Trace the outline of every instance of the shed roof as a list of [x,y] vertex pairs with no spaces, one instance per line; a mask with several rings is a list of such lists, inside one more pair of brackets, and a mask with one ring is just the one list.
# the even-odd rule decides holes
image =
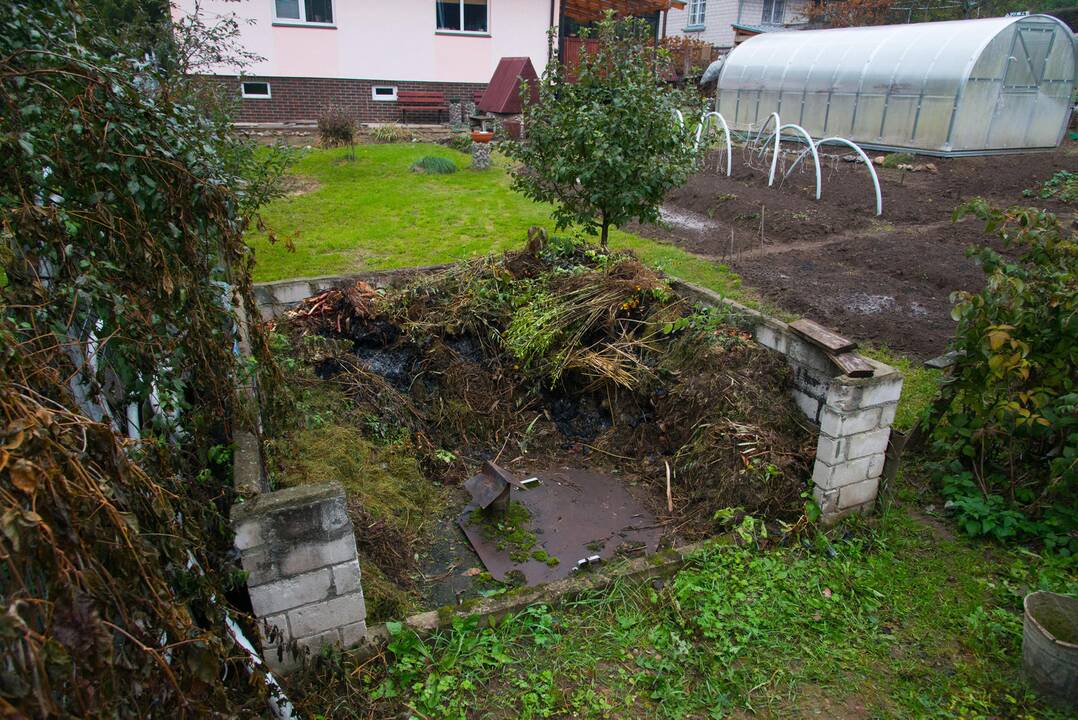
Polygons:
[[484,112],[503,114],[516,114],[522,111],[520,96],[520,84],[525,81],[529,83],[533,101],[538,99],[537,74],[529,57],[502,57],[478,105],[478,109]]

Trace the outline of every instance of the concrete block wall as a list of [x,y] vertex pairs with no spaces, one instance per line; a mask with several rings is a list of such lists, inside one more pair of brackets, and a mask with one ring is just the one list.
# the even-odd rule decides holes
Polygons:
[[820,432],[813,474],[814,495],[825,517],[837,518],[850,513],[872,510],[885,464],[885,456],[903,382],[901,375],[897,371],[881,372],[870,378],[858,379],[842,377],[830,386],[825,402],[820,409]]
[[721,303],[734,308],[752,325],[755,339],[761,344],[785,356],[793,373],[793,397],[800,410],[820,428],[812,477],[814,496],[821,509],[823,522],[831,523],[850,513],[870,511],[875,504],[894,418],[903,383],[902,375],[890,366],[865,358],[875,369],[871,377],[853,378],[843,374],[822,349],[791,330],[787,324],[717,295],[708,290],[676,280],[671,286],[685,297],[715,305]]
[[323,645],[355,646],[367,636],[365,605],[353,526],[347,514],[344,489],[334,482],[292,488],[263,494],[233,507],[232,518],[236,547],[240,552],[243,569],[248,573],[248,587],[253,610],[260,622],[265,660],[274,670],[288,670],[298,665],[307,651],[317,653]]

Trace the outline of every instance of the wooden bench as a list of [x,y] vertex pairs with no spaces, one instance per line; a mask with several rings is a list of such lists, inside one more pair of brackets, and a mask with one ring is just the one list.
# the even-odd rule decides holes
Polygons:
[[449,108],[444,93],[423,91],[399,91],[397,97],[397,103],[400,109],[402,121],[404,121],[408,112],[435,113],[437,117],[444,112],[448,116]]

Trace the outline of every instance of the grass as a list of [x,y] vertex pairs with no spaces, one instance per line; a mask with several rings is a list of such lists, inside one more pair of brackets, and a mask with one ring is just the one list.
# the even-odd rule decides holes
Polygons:
[[859,352],[868,357],[895,367],[903,376],[903,387],[893,426],[903,431],[910,430],[936,395],[941,371],[924,366],[922,362],[897,353],[885,347],[860,347]]
[[[600,718],[808,717],[897,718],[1062,718],[1067,716],[1043,705],[1020,679],[1021,599],[1028,588],[1078,592],[1076,572],[1057,561],[953,538],[938,521],[926,521],[897,504],[877,518],[848,525],[826,536],[809,536],[806,543],[764,550],[714,542],[666,584],[623,582],[555,608],[537,605],[492,626],[458,618],[452,627],[424,640],[396,625],[384,665],[341,658],[320,677],[351,677],[355,715],[362,716],[367,695],[406,706],[414,717],[450,718],[557,717]],[[317,692],[302,699],[310,713],[320,711]],[[349,705],[339,685],[333,701],[337,707]],[[307,693],[320,681],[304,678]]]
[[[588,718],[781,717],[1065,717],[1042,705],[1020,678],[1021,597],[1032,588],[1078,593],[1075,563],[953,536],[948,526],[923,506],[939,500],[901,478],[886,491],[878,517],[851,522],[825,535],[808,532],[801,542],[763,549],[716,544],[699,554],[665,586],[621,581],[612,588],[575,599],[557,609],[538,605],[489,626],[458,618],[452,627],[424,640],[396,625],[386,654],[371,661],[333,653],[288,687],[291,695],[310,716],[357,717],[400,715],[437,718],[574,717]],[[448,262],[521,246],[530,225],[551,226],[549,210],[512,193],[503,165],[483,173],[465,170],[448,175],[421,175],[407,171],[422,156],[442,157],[465,168],[468,156],[436,145],[361,145],[355,161],[344,160],[344,151],[310,151],[294,170],[319,182],[314,192],[272,203],[263,216],[280,235],[294,235],[295,254],[258,233],[250,238],[258,254],[258,281]],[[682,278],[758,306],[729,269],[673,247],[617,231],[611,244],[635,250],[643,260]],[[886,348],[867,348],[865,354],[899,368],[906,378],[895,427],[908,430],[934,395],[937,373]],[[382,448],[360,447],[359,455],[325,447],[303,473],[342,472],[374,460]],[[325,439],[331,446],[355,443],[343,427]],[[304,415],[321,418],[321,408],[311,407]]]
[[[416,143],[358,145],[354,162],[347,159],[346,149],[306,151],[292,171],[316,179],[322,186],[310,193],[279,200],[269,205],[262,213],[265,224],[282,238],[292,238],[296,251],[290,253],[283,242],[271,243],[266,233],[254,232],[248,238],[256,253],[255,281],[263,281],[452,262],[522,246],[529,226],[553,227],[549,207],[533,203],[513,191],[502,160],[488,171],[467,170],[445,175],[410,173],[411,166],[425,157],[444,158],[463,168],[469,163],[468,155],[437,145]],[[696,257],[690,253],[621,231],[612,232],[611,245],[634,249],[645,261],[685,279],[750,303],[754,300],[741,290],[739,278],[725,266]]]

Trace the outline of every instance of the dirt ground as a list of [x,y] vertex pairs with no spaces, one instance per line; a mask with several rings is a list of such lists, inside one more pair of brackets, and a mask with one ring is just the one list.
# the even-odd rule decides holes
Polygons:
[[634,226],[630,230],[727,263],[762,297],[787,311],[809,317],[853,339],[881,344],[924,359],[942,353],[954,330],[948,295],[956,289],[979,290],[983,274],[965,255],[967,245],[982,242],[999,243],[985,237],[976,218],[952,224],[952,211],[967,198],[983,196],[1001,205],[1038,204],[1070,219],[1074,209],[1053,200],[1023,197],[1024,190],[1037,188],[1058,170],[1078,171],[1078,143],[1069,141],[1057,151],[1003,156],[960,158],[918,158],[916,163],[932,163],[937,171],[911,172],[877,166],[883,198],[883,216],[875,217],[872,184],[864,164],[842,161],[841,152],[822,156],[822,199],[816,202],[814,172],[804,161],[780,186],[784,163],[791,163],[801,148],[795,145],[781,159],[775,187],[767,187],[769,161],[753,157],[743,148],[734,148],[733,178],[719,172],[718,156],[712,153],[703,171],[667,197],[662,226]]

